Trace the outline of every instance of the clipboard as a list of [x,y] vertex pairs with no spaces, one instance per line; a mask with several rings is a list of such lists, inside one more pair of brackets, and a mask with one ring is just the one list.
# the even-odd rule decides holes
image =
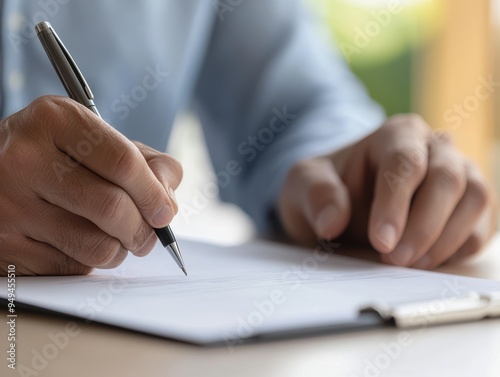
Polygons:
[[360,331],[385,327],[391,327],[402,330],[417,329],[422,329],[433,326],[445,325],[477,321],[490,318],[500,318],[500,292],[481,294],[473,292],[462,296],[447,300],[436,300],[390,305],[380,303],[367,306],[360,309],[358,318],[352,321],[341,322],[328,325],[322,325],[315,327],[301,328],[283,331],[269,331],[246,338],[244,342],[254,342],[276,340],[309,336]]
[[[197,345],[236,345],[240,343],[364,330],[386,327],[406,329],[500,317],[500,282],[389,266],[336,255],[327,251],[313,250],[260,241],[226,247],[184,240],[182,246],[186,253],[185,258],[190,267],[189,279],[180,274],[158,243],[156,250],[146,258],[129,258],[116,270],[100,270],[89,276],[57,277],[18,277],[16,294],[16,302],[92,322],[113,326]],[[5,292],[0,291],[0,297],[6,298]]]
[[[232,347],[240,344],[273,341],[312,336],[353,332],[384,328],[394,328],[402,330],[417,329],[424,329],[431,326],[448,325],[459,323],[472,322],[492,318],[500,318],[500,292],[485,294],[472,293],[446,301],[434,300],[396,305],[376,304],[360,309],[358,318],[355,320],[311,327],[257,333],[245,338],[229,339],[203,344],[210,346],[226,345]],[[70,315],[65,315],[59,312],[44,309],[22,303],[19,307],[36,313],[77,318]],[[7,306],[7,300],[0,297],[0,304]]]

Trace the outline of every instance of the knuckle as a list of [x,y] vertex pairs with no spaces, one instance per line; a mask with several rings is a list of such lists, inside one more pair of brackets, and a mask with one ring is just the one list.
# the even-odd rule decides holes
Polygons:
[[64,254],[66,258],[63,262],[65,263],[55,263],[55,275],[88,275],[92,271],[92,267],[86,266],[74,260],[70,257]]
[[127,182],[132,178],[139,161],[145,160],[139,150],[135,147],[125,148],[121,149],[121,153],[116,156],[116,158],[111,161],[111,167],[112,174],[114,178],[121,182]]
[[469,179],[467,182],[466,197],[473,202],[476,207],[481,211],[485,209],[490,201],[490,192],[486,182],[484,180],[476,179]]
[[465,173],[455,166],[442,164],[441,165],[433,167],[433,173],[440,184],[444,185],[450,189],[457,191],[462,191],[465,187],[466,181],[465,177]]
[[406,148],[402,149],[396,150],[396,153],[398,157],[398,159],[407,161],[408,162],[415,166],[420,165],[424,165],[424,155],[416,148]]
[[470,236],[470,237],[467,242],[466,241],[465,247],[462,251],[462,256],[467,257],[477,254],[482,248],[484,244],[484,240],[480,235],[475,232]]
[[135,233],[130,243],[130,247],[126,247],[131,251],[135,251],[140,249],[144,246],[151,236],[153,231],[150,227],[146,226],[146,224],[141,224],[141,225]]
[[426,122],[421,115],[414,113],[410,113],[406,114],[402,114],[402,120],[410,127],[412,127],[420,131],[424,131],[424,132],[429,130],[429,128]]
[[53,116],[63,107],[68,107],[71,103],[68,99],[63,97],[50,95],[45,95],[35,99],[29,106],[30,111],[30,115],[35,119],[40,120],[44,120],[48,121],[53,120]]
[[339,186],[330,181],[324,180],[322,181],[317,181],[310,185],[307,191],[307,198],[309,202],[314,202],[318,200],[318,198],[327,198],[334,197],[337,195],[341,194]]
[[80,124],[75,124],[75,117],[81,116],[83,106],[72,100],[66,97],[48,95],[37,98],[22,112],[25,120],[22,124],[21,129],[32,138],[38,141],[42,138],[46,141],[53,142],[53,137],[60,132],[64,132],[75,126],[80,126]]
[[53,111],[56,105],[56,101],[55,97],[49,95],[45,95],[39,97],[32,101],[29,107],[31,111],[31,114],[35,116],[36,118],[43,117],[47,114]]
[[149,165],[152,170],[161,175],[166,184],[175,189],[177,188],[182,180],[183,176],[183,169],[181,164],[174,158],[168,155],[164,154],[160,156],[156,156],[148,162]]
[[73,275],[86,275],[90,274],[93,270],[93,268],[91,267],[85,266],[81,264],[78,264],[71,268],[70,273]]
[[101,268],[109,269],[111,268],[115,268],[122,264],[123,262],[126,258],[128,254],[128,252],[125,248],[121,247],[121,248],[117,253],[112,260],[105,265],[101,266]]
[[444,131],[433,131],[431,137],[431,141],[438,145],[441,144],[453,144],[454,142],[452,135],[448,132]]
[[396,127],[401,127],[403,123],[404,127],[412,127],[418,130],[427,131],[429,127],[427,125],[426,121],[419,114],[413,113],[408,113],[406,114],[398,114],[393,116],[389,119],[387,123]]
[[126,211],[127,201],[127,194],[121,189],[113,189],[98,199],[96,206],[97,207],[95,212],[100,219],[107,222],[114,222],[120,219]]
[[163,190],[159,184],[157,188],[153,183],[147,187],[145,191],[145,195],[142,197],[138,203],[139,210],[156,210],[166,204],[167,195],[164,189]]
[[416,147],[412,148],[396,148],[390,152],[390,155],[389,159],[395,163],[398,167],[398,171],[402,174],[413,174],[418,177],[422,177],[426,174],[428,166],[427,161],[427,154]]
[[117,239],[107,236],[106,237],[98,239],[90,248],[89,252],[87,256],[87,265],[91,267],[97,267],[110,264],[109,263],[113,260],[115,256],[123,247]]
[[312,165],[312,161],[310,160],[302,160],[297,162],[291,167],[288,175],[292,178],[299,178],[303,176],[311,167]]
[[157,241],[157,237],[153,235],[153,231],[151,235],[141,247],[136,250],[132,251],[133,252],[135,256],[142,257],[148,255],[154,247]]
[[404,118],[405,117],[407,122],[413,126],[416,127],[423,127],[427,128],[427,126],[426,122],[421,115],[414,113],[407,113],[409,114],[404,114]]
[[176,182],[175,188],[179,185],[182,180],[183,176],[183,170],[182,166],[180,162],[174,158],[170,156],[167,156],[167,162],[169,167],[169,171],[173,174],[173,178],[175,179],[175,184]]
[[439,232],[440,226],[437,220],[429,217],[428,222],[415,228],[413,236],[415,240],[419,240],[419,244],[424,245],[422,244],[427,243],[432,240],[436,240],[438,236],[440,231]]
[[[39,160],[39,158],[36,154],[35,150],[30,143],[26,143],[14,141],[4,149],[3,155],[3,159],[4,163],[2,164],[7,170],[11,171],[15,171],[19,174],[27,173],[32,171],[33,162]],[[3,178],[6,176],[2,174]]]

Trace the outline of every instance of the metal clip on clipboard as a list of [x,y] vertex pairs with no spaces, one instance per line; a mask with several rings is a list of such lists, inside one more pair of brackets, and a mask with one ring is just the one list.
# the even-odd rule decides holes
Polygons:
[[392,326],[400,329],[423,328],[436,325],[475,321],[487,318],[500,317],[500,292],[482,294],[472,293],[450,298],[435,299],[428,301],[389,305],[385,304],[370,305],[359,310],[359,315],[356,319],[325,324],[319,324],[302,328],[280,329],[256,334],[244,339],[239,339],[238,343],[250,341],[270,340],[304,336],[319,335],[327,333],[337,333]]
[[437,299],[426,302],[419,302],[393,305],[377,304],[366,307],[360,310],[360,314],[367,313],[376,313],[387,323],[392,324],[399,328],[403,329],[451,323],[475,321],[488,318],[500,317],[500,292],[483,294],[473,293],[453,298]]

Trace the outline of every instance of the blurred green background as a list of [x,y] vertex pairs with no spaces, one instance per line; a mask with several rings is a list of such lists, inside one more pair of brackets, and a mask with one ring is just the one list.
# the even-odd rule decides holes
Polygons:
[[398,1],[376,0],[365,1],[359,0],[309,0],[319,16],[327,27],[327,33],[336,40],[337,45],[343,53],[351,68],[364,83],[372,96],[376,100],[384,107],[388,115],[397,113],[414,111],[412,92],[412,84],[414,77],[414,64],[416,55],[425,49],[426,44],[440,28],[442,11],[441,2],[434,0],[402,0]]

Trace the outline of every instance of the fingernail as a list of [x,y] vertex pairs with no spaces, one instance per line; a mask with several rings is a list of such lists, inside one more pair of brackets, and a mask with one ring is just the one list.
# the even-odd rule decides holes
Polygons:
[[152,220],[153,224],[156,228],[160,228],[164,227],[168,224],[171,219],[171,212],[168,206],[166,205],[165,205],[153,215]]
[[412,248],[408,246],[402,246],[397,248],[394,252],[388,255],[389,258],[392,263],[399,266],[407,266],[410,262],[413,257],[414,254]]
[[396,245],[397,241],[397,232],[396,228],[392,225],[388,224],[384,224],[379,228],[378,235],[379,239],[389,250],[393,250]]
[[424,270],[429,268],[431,264],[432,260],[431,259],[428,255],[426,255],[421,258],[413,265],[411,267],[416,269],[420,269]]
[[316,232],[321,236],[325,237],[330,240],[331,236],[331,225],[335,218],[337,218],[339,212],[336,206],[332,205],[328,205],[328,206],[321,210],[317,218],[315,226],[316,228]]
[[177,204],[176,196],[175,195],[175,191],[170,187],[169,186],[168,191],[169,195],[171,199],[172,199],[175,204]]

